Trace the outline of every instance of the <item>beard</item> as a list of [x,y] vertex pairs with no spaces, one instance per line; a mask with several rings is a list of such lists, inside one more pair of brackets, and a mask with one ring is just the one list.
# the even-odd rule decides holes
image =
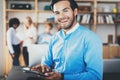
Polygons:
[[61,27],[62,29],[67,30],[71,29],[73,26],[75,19],[74,15],[70,18],[71,17],[65,18],[62,19],[68,19],[70,20],[66,22],[66,25],[65,23],[63,24],[60,20],[58,23]]

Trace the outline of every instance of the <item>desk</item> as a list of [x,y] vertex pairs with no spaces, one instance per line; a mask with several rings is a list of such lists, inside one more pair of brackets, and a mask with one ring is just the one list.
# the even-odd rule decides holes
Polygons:
[[103,80],[120,80],[120,59],[104,59],[103,65],[103,69],[104,73],[103,76]]
[[[31,73],[26,73],[22,71],[22,67],[17,66],[13,66],[9,74],[8,75],[8,76],[6,80],[43,80],[45,79],[41,79],[39,78],[40,79],[36,78],[36,75]],[[103,78],[103,80],[120,80],[120,73],[104,73]]]
[[44,80],[42,79],[39,78],[39,79],[35,76],[38,76],[32,73],[29,73],[23,72],[22,67],[18,66],[13,66],[9,74],[8,75],[7,79],[5,80]]

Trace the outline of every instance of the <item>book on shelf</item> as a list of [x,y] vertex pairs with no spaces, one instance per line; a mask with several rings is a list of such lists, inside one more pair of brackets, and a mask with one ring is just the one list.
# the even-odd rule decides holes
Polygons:
[[98,15],[97,19],[98,17],[98,24],[106,24],[104,23],[109,24],[114,24],[113,16],[111,15]]
[[84,15],[79,15],[77,19],[77,21],[83,24],[89,24],[91,19],[91,15],[89,14],[82,14]]
[[113,24],[114,23],[112,15],[108,15],[110,23]]
[[110,20],[108,16],[104,16],[106,17],[106,23],[109,24],[110,22]]

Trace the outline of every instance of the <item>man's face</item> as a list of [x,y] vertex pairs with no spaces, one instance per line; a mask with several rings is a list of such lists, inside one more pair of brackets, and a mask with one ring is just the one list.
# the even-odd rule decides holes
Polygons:
[[53,11],[55,15],[56,20],[61,27],[62,29],[69,30],[74,24],[76,17],[77,13],[74,9],[74,12],[70,6],[70,2],[68,1],[60,1],[56,3],[55,3],[53,7]]

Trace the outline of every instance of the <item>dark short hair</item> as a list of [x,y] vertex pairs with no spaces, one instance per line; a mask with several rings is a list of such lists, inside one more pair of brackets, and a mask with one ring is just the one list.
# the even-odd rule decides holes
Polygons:
[[13,27],[14,24],[18,24],[16,25],[19,26],[20,22],[18,18],[11,18],[9,21],[9,27]]
[[51,5],[51,9],[53,9],[54,4],[60,1],[69,1],[70,3],[70,5],[73,11],[74,11],[75,8],[79,8],[78,7],[77,3],[73,0],[51,0],[51,4],[49,5]]

